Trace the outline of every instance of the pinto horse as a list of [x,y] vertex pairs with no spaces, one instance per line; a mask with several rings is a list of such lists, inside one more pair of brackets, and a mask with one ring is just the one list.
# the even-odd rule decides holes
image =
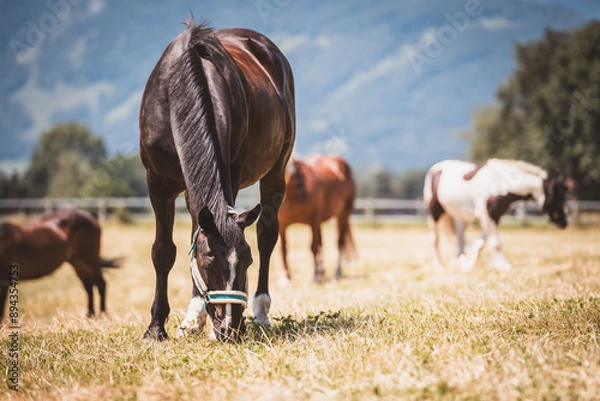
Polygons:
[[[491,260],[491,267],[500,270],[509,270],[511,266],[503,254],[498,237],[497,226],[501,218],[508,210],[511,203],[518,200],[535,200],[542,210],[549,215],[551,222],[561,229],[567,227],[567,220],[565,209],[567,186],[562,178],[549,178],[548,173],[539,167],[523,161],[513,160],[491,159],[485,163],[477,165],[457,160],[445,160],[432,166],[426,176],[424,186],[424,200],[429,212],[429,222],[433,229],[435,253],[434,268],[442,268],[442,263],[439,246],[440,227],[443,222],[456,236],[459,248],[458,261],[461,269],[467,271],[473,268],[482,248],[487,242],[493,250],[493,256]],[[465,227],[476,219],[481,223],[482,235],[472,246],[469,253],[465,255]]]
[[280,234],[282,258],[287,278],[291,281],[291,275],[287,259],[287,249],[286,230],[289,225],[296,223],[310,225],[312,232],[312,239],[311,250],[313,254],[315,267],[314,274],[314,281],[319,282],[324,279],[324,271],[321,255],[322,239],[320,225],[334,216],[337,220],[339,257],[336,272],[336,278],[342,278],[341,260],[343,255],[349,260],[354,254],[354,244],[350,224],[350,217],[354,207],[354,202],[356,195],[356,187],[351,168],[344,159],[334,156],[315,155],[303,161],[293,158],[288,165],[286,191],[279,213]]
[[[285,167],[291,155],[295,138],[295,102],[292,70],[284,55],[270,40],[261,34],[247,29],[210,29],[203,24],[196,26],[192,16],[186,24],[187,28],[169,44],[149,77],[141,103],[140,120],[141,159],[147,171],[147,183],[156,223],[156,234],[152,249],[152,259],[156,274],[155,295],[151,310],[151,321],[144,338],[163,340],[167,338],[164,324],[170,310],[167,294],[168,275],[175,261],[176,247],[172,239],[176,196],[184,191],[189,212],[192,219],[192,296],[186,317],[179,328],[178,334],[201,330],[208,314],[213,324],[211,335],[219,339],[234,339],[245,330],[243,312],[247,302],[247,270],[252,262],[251,252],[244,236],[244,229],[257,219],[258,245],[260,260],[258,284],[253,303],[254,322],[269,326],[268,314],[271,302],[268,287],[270,257],[278,237],[277,213],[285,190]],[[260,180],[260,204],[248,212],[238,213],[233,208],[239,190]]]
[[89,212],[71,209],[52,213],[35,222],[21,226],[5,222],[0,225],[0,321],[2,318],[12,272],[11,264],[16,270],[18,280],[21,281],[39,278],[53,273],[65,261],[70,263],[84,286],[88,296],[88,316],[94,316],[93,290],[96,286],[100,296],[100,312],[105,313],[105,293],[106,285],[102,275],[101,267],[117,267],[117,259],[105,260],[100,257],[100,246],[101,230],[96,218]]

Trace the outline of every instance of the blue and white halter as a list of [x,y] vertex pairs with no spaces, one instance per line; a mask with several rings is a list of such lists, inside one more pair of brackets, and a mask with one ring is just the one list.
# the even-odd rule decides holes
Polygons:
[[[209,304],[217,305],[218,304],[238,304],[246,308],[248,299],[247,295],[245,292],[233,290],[219,290],[211,291],[209,290],[200,273],[196,257],[196,243],[200,230],[200,226],[194,233],[192,239],[192,243],[188,254],[191,254],[190,270],[193,282],[203,299],[206,307]],[[231,206],[228,206],[228,214],[233,215],[237,214]]]

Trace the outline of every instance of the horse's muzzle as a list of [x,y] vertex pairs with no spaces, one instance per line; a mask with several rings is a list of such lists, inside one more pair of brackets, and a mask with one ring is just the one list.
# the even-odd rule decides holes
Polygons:
[[[217,305],[216,316],[212,319],[213,327],[212,338],[225,341],[237,341],[246,332],[245,320],[243,314],[243,308],[238,305]],[[226,313],[228,307],[233,309],[230,315]]]

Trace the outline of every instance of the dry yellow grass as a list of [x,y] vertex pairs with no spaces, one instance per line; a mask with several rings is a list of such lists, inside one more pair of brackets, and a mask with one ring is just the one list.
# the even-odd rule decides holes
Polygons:
[[[278,247],[274,255],[271,274],[272,329],[250,328],[246,340],[238,344],[214,343],[204,335],[157,344],[140,339],[148,322],[155,276],[149,258],[154,225],[146,222],[127,227],[108,222],[104,227],[103,255],[127,257],[120,269],[106,270],[109,316],[97,319],[84,319],[86,296],[71,267],[64,266],[54,275],[37,281],[19,283],[21,316],[19,368],[20,374],[19,393],[5,386],[0,391],[0,399],[86,400],[125,399],[234,399],[239,400],[378,399],[595,399],[600,392],[600,246],[600,228],[558,230],[551,228],[501,228],[501,240],[514,268],[508,272],[496,272],[485,268],[486,254],[474,271],[466,274],[451,269],[434,273],[426,269],[432,252],[425,226],[354,227],[360,259],[346,267],[343,281],[332,280],[336,259],[334,226],[325,226],[324,241],[326,272],[330,280],[320,286],[312,283],[313,268],[308,229],[298,226],[289,233],[293,282],[284,288],[278,284],[283,275]],[[169,289],[172,312],[166,329],[171,336],[184,313],[191,290],[188,269],[189,224],[177,223],[175,233],[179,256],[170,277]],[[8,328],[0,330],[0,363],[4,372],[8,361]],[[251,292],[255,289],[256,265],[250,271]],[[254,227],[247,234],[256,254]],[[455,250],[445,244],[447,259]]]

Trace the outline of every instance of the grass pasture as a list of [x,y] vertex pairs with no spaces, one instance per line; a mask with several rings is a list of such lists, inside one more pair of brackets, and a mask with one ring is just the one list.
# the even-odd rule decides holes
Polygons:
[[[173,340],[176,326],[183,317],[191,289],[188,269],[189,224],[177,222],[174,234],[179,254],[170,278],[171,315],[166,328],[172,339],[158,344],[141,340],[149,318],[155,276],[149,258],[154,226],[150,222],[126,226],[108,222],[104,227],[103,255],[127,257],[119,269],[106,269],[108,317],[85,319],[86,293],[70,267],[64,266],[51,276],[36,281],[19,283],[21,323],[19,345],[19,392],[11,391],[5,383],[0,390],[0,399],[73,400],[130,400],[201,399],[205,400],[408,399],[596,399],[600,393],[600,228],[570,228],[563,232],[550,227],[501,228],[500,233],[506,255],[515,267],[508,273],[486,269],[487,252],[475,270],[467,274],[450,269],[439,273],[427,270],[432,250],[425,226],[354,227],[360,259],[346,266],[344,280],[332,281],[336,256],[334,225],[324,226],[325,271],[330,280],[321,285],[313,284],[309,231],[303,227],[293,227],[288,234],[293,281],[288,287],[279,284],[283,275],[278,247],[273,257],[271,276],[271,330],[251,326],[245,340],[237,345],[210,341],[206,331],[200,336]],[[10,329],[0,328],[0,366],[6,372]],[[257,261],[255,230],[250,227],[247,235]],[[257,266],[250,267],[250,292],[255,290]],[[446,243],[448,260],[455,250]]]

